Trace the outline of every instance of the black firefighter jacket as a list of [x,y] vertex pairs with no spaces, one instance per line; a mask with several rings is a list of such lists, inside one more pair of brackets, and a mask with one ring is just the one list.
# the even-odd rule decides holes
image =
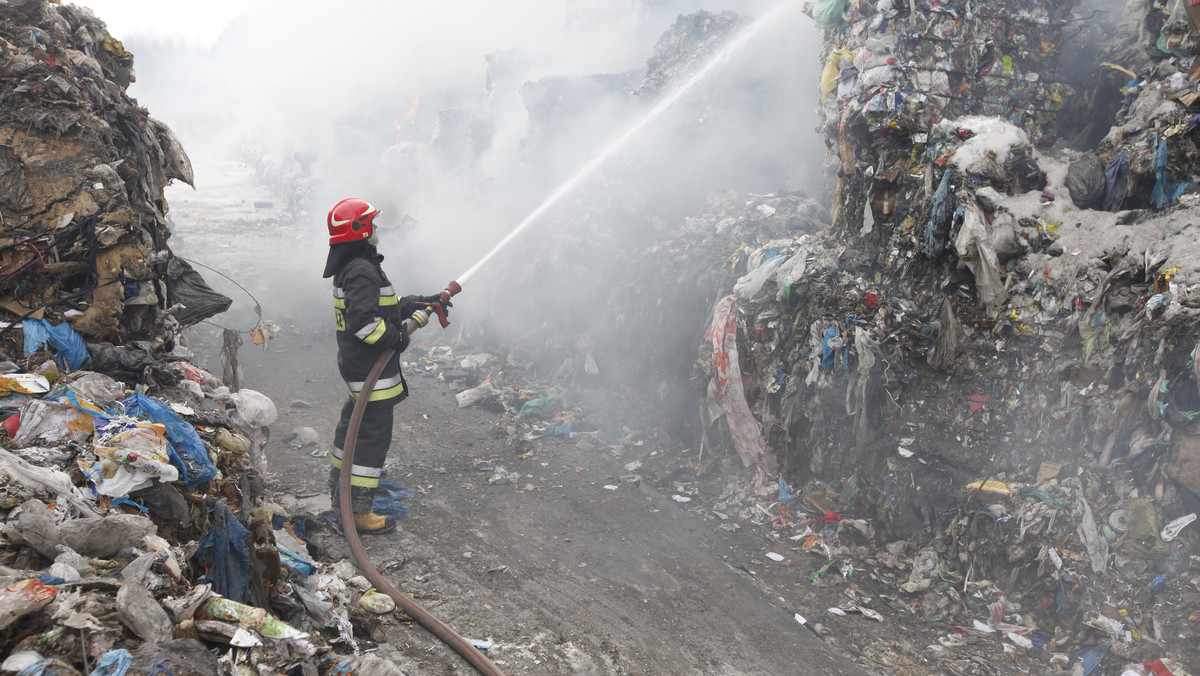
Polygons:
[[349,387],[351,397],[358,398],[367,375],[380,356],[390,347],[397,351],[385,367],[369,397],[370,402],[383,401],[396,404],[407,396],[407,387],[401,371],[399,355],[409,344],[409,336],[402,322],[418,308],[411,299],[398,297],[381,267],[383,256],[378,254],[375,247],[363,242],[331,246],[324,277],[333,277],[333,287],[339,371]]

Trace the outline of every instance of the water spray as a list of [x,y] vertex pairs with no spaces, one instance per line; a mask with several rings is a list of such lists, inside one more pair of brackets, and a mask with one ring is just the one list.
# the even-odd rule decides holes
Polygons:
[[[551,194],[492,249],[472,267],[446,286],[439,296],[440,302],[432,307],[444,329],[449,324],[444,305],[462,290],[461,283],[466,281],[501,249],[592,174],[640,131],[658,118],[715,69],[724,63],[788,7],[792,0],[785,0],[740,33],[685,83],[673,91],[610,143]],[[369,397],[360,396],[355,403],[346,435],[339,478],[339,511],[348,546],[355,561],[368,579],[376,588],[390,597],[411,617],[452,648],[484,676],[503,676],[502,672],[478,649],[387,582],[366,555],[354,524],[351,500],[351,470],[362,417]],[[396,352],[389,348],[380,356],[363,384],[362,392],[372,391],[385,365]],[[412,332],[417,328],[413,322],[406,322],[405,330]]]
[[564,197],[576,188],[630,141],[635,135],[660,117],[707,76],[726,62],[771,23],[792,4],[792,0],[785,0],[738,34],[683,84],[675,89],[633,123],[619,136],[604,147],[589,161],[551,193],[547,198],[521,221],[490,251],[464,273],[457,277],[457,282],[465,282],[499,251]]

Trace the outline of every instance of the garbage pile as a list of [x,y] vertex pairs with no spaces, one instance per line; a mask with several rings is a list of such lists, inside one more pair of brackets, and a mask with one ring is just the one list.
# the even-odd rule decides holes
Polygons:
[[[1200,594],[1195,576],[1200,534],[1192,524],[1200,510],[1200,366],[1200,263],[1193,244],[1197,235],[1195,51],[1185,2],[1143,2],[1130,25],[1153,27],[1129,41],[1157,50],[1124,90],[1125,101],[1100,147],[1087,152],[1057,144],[1056,115],[1076,92],[1054,80],[1054,69],[1074,3],[829,2],[813,2],[811,15],[825,28],[826,56],[822,93],[826,136],[839,168],[830,228],[817,234],[789,233],[781,227],[739,227],[763,213],[760,200],[718,200],[684,232],[648,251],[640,269],[653,276],[669,251],[702,259],[684,279],[708,318],[693,372],[703,425],[698,440],[740,469],[705,512],[760,524],[795,553],[797,584],[838,587],[847,598],[821,622],[847,628],[846,609],[867,608],[895,626],[914,629],[914,640],[840,644],[878,671],[945,669],[954,673],[995,673],[1006,665],[1032,673],[1200,673],[1200,654],[1192,640]],[[671,334],[651,321],[654,312],[625,305],[649,345]]]
[[232,384],[202,369],[186,346],[186,328],[229,307],[230,299],[212,291],[197,272],[171,253],[163,188],[170,180],[192,181],[190,162],[173,133],[128,97],[125,89],[134,78],[133,58],[88,9],[36,0],[0,3],[0,54],[6,76],[0,88],[0,132],[8,139],[0,152],[0,308],[6,316],[0,326],[0,671],[27,674],[123,674],[130,670],[209,675],[251,668],[258,673],[306,673],[363,666],[363,659],[346,656],[385,638],[361,577],[346,563],[318,565],[320,532],[330,527],[317,517],[286,513],[264,492],[263,451],[276,410],[269,397],[236,385],[236,351],[232,356]]
[[[0,253],[0,307],[15,317],[41,319],[48,311],[68,318],[76,331],[95,341],[153,340],[163,336],[162,327],[184,327],[227,309],[230,300],[212,292],[187,263],[170,255],[163,189],[171,179],[192,183],[191,164],[173,132],[142,109],[124,91],[134,77],[132,57],[88,9],[31,1],[6,4],[0,11],[0,46],[6,74],[0,108],[0,131],[6,139],[0,185],[3,249]],[[170,308],[174,321],[165,321],[157,314]]]

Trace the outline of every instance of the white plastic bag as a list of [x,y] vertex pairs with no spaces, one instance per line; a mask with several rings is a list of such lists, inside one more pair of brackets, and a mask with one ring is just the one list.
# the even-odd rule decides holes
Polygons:
[[231,420],[243,431],[250,432],[270,425],[277,419],[277,410],[271,399],[262,393],[248,389],[243,389],[229,395],[228,399],[236,406],[236,412],[231,416]]
[[490,380],[490,376],[478,386],[461,392],[456,395],[456,399],[460,408],[468,407],[478,403],[489,397],[494,396],[496,391]]

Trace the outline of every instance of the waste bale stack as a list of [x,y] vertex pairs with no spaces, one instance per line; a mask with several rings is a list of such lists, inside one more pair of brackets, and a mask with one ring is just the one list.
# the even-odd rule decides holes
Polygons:
[[[880,2],[815,2],[811,8],[827,39],[822,110],[837,182],[830,229],[806,236],[765,229],[728,239],[722,227],[656,244],[653,252],[690,250],[705,258],[708,272],[685,278],[707,301],[709,317],[693,372],[705,430],[695,442],[745,468],[711,510],[782,530],[809,563],[796,570],[814,584],[843,587],[850,599],[870,597],[926,629],[922,646],[884,647],[890,669],[912,668],[913,660],[959,673],[975,673],[981,655],[1037,673],[1105,668],[1142,674],[1197,672],[1200,654],[1186,637],[1194,625],[1200,502],[1200,379],[1200,260],[1194,252],[1197,224],[1195,62],[1180,34],[1188,3],[1143,2],[1114,49],[1157,49],[1136,62],[1113,129],[1091,153],[1054,144],[1064,133],[1055,116],[1072,105],[1072,91],[1055,82],[1054,65],[1075,3]],[[756,217],[760,204],[726,201],[705,222],[730,224]],[[648,344],[669,333],[662,330],[641,335]]]
[[154,340],[167,323],[157,314],[174,307],[175,325],[188,325],[228,308],[228,300],[212,293],[184,262],[171,256],[163,190],[170,180],[194,181],[190,162],[174,133],[130,98],[124,90],[134,77],[133,58],[87,8],[30,1],[5,4],[0,10],[0,57],[5,78],[0,83],[0,134],[6,141],[0,152],[0,307],[17,318],[67,317],[77,331],[92,340],[127,339]]

